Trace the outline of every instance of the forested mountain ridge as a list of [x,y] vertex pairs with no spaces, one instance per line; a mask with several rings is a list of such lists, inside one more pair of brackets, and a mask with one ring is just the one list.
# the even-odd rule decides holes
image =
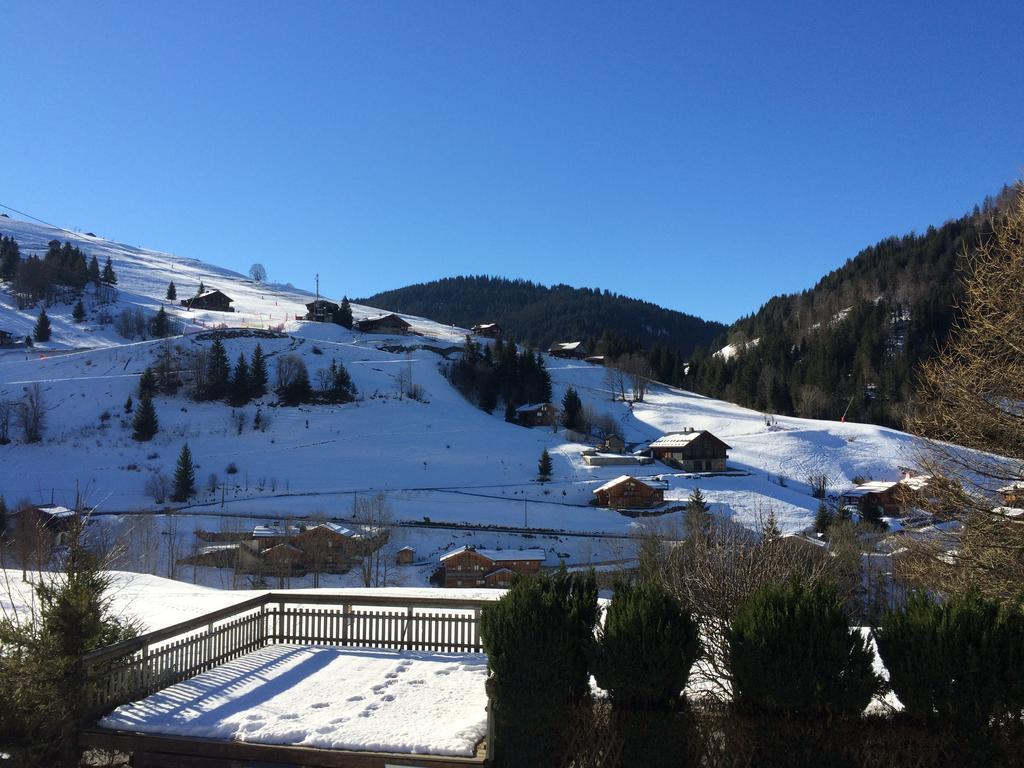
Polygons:
[[549,287],[525,280],[485,276],[459,276],[405,287],[376,294],[365,301],[388,310],[429,317],[437,321],[469,328],[478,323],[499,322],[508,336],[519,342],[545,348],[555,341],[587,340],[593,353],[615,355],[634,351],[640,347],[649,350],[659,347],[671,348],[686,357],[700,346],[707,346],[727,329],[725,325],[600,289],[576,288],[562,284]]
[[[917,364],[935,355],[950,333],[961,292],[959,273],[962,255],[991,231],[993,221],[1020,187],[1007,187],[969,214],[919,234],[891,237],[867,248],[804,292],[772,298],[755,313],[737,321],[714,348],[698,351],[691,358],[687,385],[700,392],[768,412],[814,418],[841,418],[899,427],[913,400]],[[736,352],[730,356],[714,353],[728,342]]]

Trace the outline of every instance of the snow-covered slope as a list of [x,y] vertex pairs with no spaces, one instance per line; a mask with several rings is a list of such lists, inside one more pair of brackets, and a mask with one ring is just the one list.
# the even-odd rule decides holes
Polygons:
[[[119,278],[119,297],[112,311],[135,307],[151,313],[161,306],[185,323],[189,333],[169,340],[178,357],[205,344],[202,330],[223,325],[249,329],[282,328],[276,338],[237,337],[224,341],[232,362],[260,342],[271,359],[288,352],[303,356],[313,378],[335,358],[349,369],[362,399],[343,406],[275,407],[273,396],[237,410],[220,403],[195,403],[182,396],[157,398],[161,430],[152,442],[133,442],[124,403],[136,390],[138,376],[168,341],[126,341],[94,319],[75,325],[69,305],[48,308],[55,330],[53,342],[35,348],[0,351],[0,399],[18,400],[31,382],[41,383],[47,408],[46,438],[41,444],[0,446],[0,492],[9,500],[73,503],[76,491],[102,511],[125,513],[160,508],[146,492],[146,480],[157,471],[170,475],[182,443],[190,443],[201,490],[190,511],[210,515],[347,517],[356,496],[384,491],[399,520],[539,527],[578,532],[629,533],[640,525],[634,519],[587,506],[593,487],[623,472],[621,467],[590,468],[581,461],[580,446],[559,433],[510,425],[468,403],[441,375],[438,349],[460,344],[467,331],[408,316],[416,335],[391,338],[295,320],[311,294],[288,286],[257,284],[243,276],[197,261],[0,217],[0,233],[15,236],[25,253],[43,251],[50,239],[66,239],[102,261],[110,255]],[[548,358],[557,401],[571,385],[595,411],[615,418],[627,443],[643,443],[665,432],[690,428],[710,430],[732,446],[729,464],[746,475],[690,478],[657,464],[638,468],[634,474],[661,474],[669,483],[668,499],[683,500],[699,485],[719,512],[751,525],[772,510],[785,530],[803,529],[812,519],[817,504],[805,482],[811,474],[825,474],[836,489],[855,477],[896,478],[898,466],[913,463],[914,440],[902,433],[874,426],[780,418],[768,425],[763,414],[660,385],[632,409],[611,399],[603,368],[580,362]],[[188,312],[162,298],[171,279],[182,297],[191,294],[200,280],[234,298],[236,313]],[[17,311],[6,294],[0,307],[0,329],[24,335],[33,326],[38,310]],[[553,454],[555,474],[552,483],[536,483],[537,458],[544,447]],[[425,392],[423,403],[399,396],[400,380],[409,374]],[[252,428],[257,409],[269,425],[264,431]],[[657,518],[661,525],[679,524],[679,513]],[[354,306],[357,319],[378,310]],[[447,545],[436,540],[427,551]]]

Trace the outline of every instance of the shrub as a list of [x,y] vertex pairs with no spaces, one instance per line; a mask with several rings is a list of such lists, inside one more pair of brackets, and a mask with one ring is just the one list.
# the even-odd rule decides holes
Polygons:
[[558,764],[557,756],[562,748],[562,731],[574,698],[586,681],[586,668],[580,635],[589,619],[591,633],[596,615],[596,586],[592,575],[585,578],[563,572],[556,577],[538,576],[518,580],[501,600],[485,608],[481,620],[481,635],[487,655],[490,674],[487,685],[494,717],[495,737],[492,754],[497,767]]
[[988,725],[992,719],[1013,712],[1018,716],[1024,705],[1024,619],[1018,606],[1003,607],[972,592],[938,603],[921,594],[911,596],[905,610],[886,613],[876,633],[879,652],[889,672],[892,688],[903,704],[907,715],[917,721],[955,723],[961,727],[977,729]]
[[699,654],[698,627],[692,616],[675,598],[654,582],[644,581],[638,585],[618,584],[606,616],[604,627],[593,647],[591,668],[598,685],[609,692],[614,707],[644,710],[672,709],[676,707],[692,666]]
[[882,686],[882,681],[873,670],[873,655],[867,638],[852,628],[833,585],[821,584],[808,588],[793,580],[780,585],[770,585],[757,592],[738,608],[727,631],[735,702],[741,710],[798,715],[818,715],[859,716]]

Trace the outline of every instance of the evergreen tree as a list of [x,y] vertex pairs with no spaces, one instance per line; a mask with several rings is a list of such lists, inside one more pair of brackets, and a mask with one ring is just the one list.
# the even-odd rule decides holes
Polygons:
[[739,607],[726,631],[735,702],[742,711],[774,715],[859,717],[884,682],[873,669],[874,656],[868,638],[852,625],[833,586],[819,584],[810,588],[794,580],[785,584],[768,586],[755,593]]
[[310,384],[307,367],[301,357],[294,355],[285,355],[277,359],[279,385],[276,390],[282,404],[292,406],[310,402],[312,398],[312,388]]
[[205,398],[211,400],[218,400],[223,399],[227,396],[230,376],[230,366],[225,349],[220,339],[216,338],[211,345],[207,361]]
[[568,387],[562,401],[562,412],[561,416],[563,426],[571,430],[578,431],[583,431],[583,409],[582,402],[577,392],[572,387]]
[[711,518],[706,500],[699,488],[695,488],[689,496],[685,516],[685,526],[687,538],[694,538],[705,535],[710,531],[711,523]]
[[550,455],[546,448],[544,448],[540,457],[538,465],[538,474],[541,480],[546,480],[550,478],[553,468],[552,460]]
[[131,395],[129,395],[126,400],[124,406],[124,411],[127,415],[133,411],[134,405]]
[[509,401],[506,405],[504,416],[505,421],[509,423],[517,423],[516,413],[516,409],[513,402]]
[[157,338],[163,338],[170,334],[170,324],[167,314],[162,306],[161,306],[151,322],[151,334]]
[[51,336],[51,325],[44,308],[40,313],[33,331],[33,337],[36,342],[45,342],[49,340]]
[[195,492],[195,481],[194,466],[191,452],[186,442],[180,452],[175,471],[172,500],[178,502],[186,502]]
[[155,393],[157,389],[156,377],[152,369],[147,366],[144,370],[140,378],[138,388],[140,399],[143,397],[152,397]]
[[101,278],[102,283],[109,286],[113,286],[117,284],[118,280],[113,268],[111,258],[108,256],[104,266]]
[[820,500],[814,521],[815,531],[820,534],[825,534],[833,521],[833,516],[824,500]]
[[249,374],[250,388],[250,396],[257,399],[266,393],[267,379],[267,371],[265,358],[260,344],[258,342],[252,355]]
[[353,317],[351,307],[346,295],[340,303],[338,311],[335,313],[334,322],[346,328],[351,329],[353,325]]
[[97,258],[94,254],[90,260],[88,268],[88,280],[97,286],[101,283],[101,274]]
[[770,509],[767,517],[764,522],[762,529],[762,536],[767,541],[777,540],[781,538],[782,533],[778,525],[774,509]]
[[170,281],[167,287],[165,299],[169,301],[173,301],[177,299],[176,287],[173,281]]
[[328,402],[339,403],[351,402],[355,397],[355,387],[345,366],[332,358],[328,378],[328,390],[325,394],[325,398]]
[[79,323],[85,319],[86,313],[85,307],[80,297],[74,306],[72,316],[75,322]]
[[159,428],[157,415],[151,396],[143,396],[140,400],[139,406],[133,419],[133,439],[140,442],[152,440]]
[[205,287],[203,282],[201,278],[200,281],[197,287],[196,295],[199,295],[205,292]]
[[245,358],[244,353],[240,353],[229,387],[229,401],[231,405],[238,406],[244,405],[249,402],[251,395],[251,386],[249,368],[248,364]]
[[0,240],[0,280],[10,281],[15,279],[21,262],[19,247],[17,241],[12,238],[2,237]]

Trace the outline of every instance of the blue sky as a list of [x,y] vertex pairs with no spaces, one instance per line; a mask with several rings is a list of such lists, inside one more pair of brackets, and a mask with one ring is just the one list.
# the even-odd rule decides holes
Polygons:
[[0,201],[51,222],[244,270],[259,260],[273,279],[311,288],[316,271],[326,293],[355,296],[453,274],[482,273],[605,288],[724,322],[752,311],[774,294],[803,289],[870,243],[960,215],[1024,170],[1023,4],[890,3],[748,3],[238,2],[48,3],[4,1],[0,60]]

